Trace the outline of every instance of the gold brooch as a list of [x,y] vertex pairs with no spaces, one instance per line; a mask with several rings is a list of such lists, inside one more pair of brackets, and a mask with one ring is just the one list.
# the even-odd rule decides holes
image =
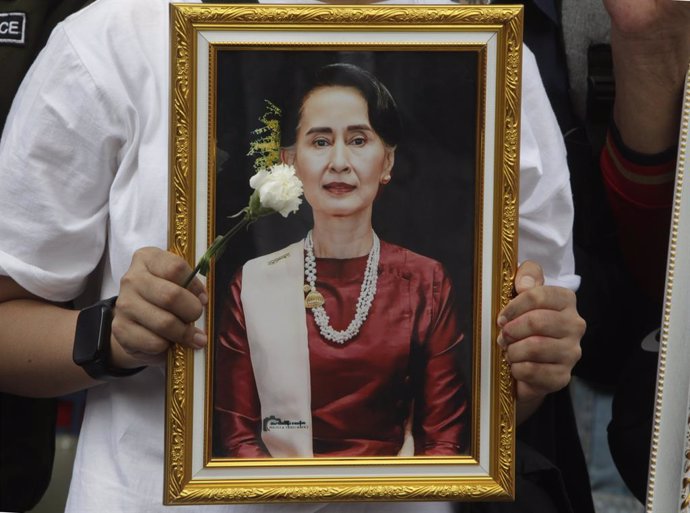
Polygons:
[[312,289],[309,284],[304,284],[304,292],[306,293],[305,300],[305,307],[311,309],[323,306],[325,300],[322,294],[316,289]]

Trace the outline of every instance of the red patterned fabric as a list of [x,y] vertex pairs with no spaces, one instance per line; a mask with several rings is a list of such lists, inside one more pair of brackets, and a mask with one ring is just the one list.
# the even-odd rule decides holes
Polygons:
[[[416,455],[456,455],[467,451],[467,389],[460,371],[459,350],[463,336],[458,322],[450,280],[438,262],[382,241],[377,294],[367,319],[358,336],[342,345],[326,341],[320,335],[311,314],[307,314],[310,360],[314,456],[396,456],[402,447],[407,419],[413,409],[413,431]],[[270,457],[260,439],[261,414],[245,331],[243,310],[240,302],[241,278],[239,274],[230,286],[229,300],[220,321],[215,378],[216,427],[222,440],[222,457]],[[367,257],[349,259],[317,259],[317,287],[326,299],[325,307],[334,328],[343,330],[353,317]],[[266,322],[270,322],[270,312],[266,312]]]
[[663,295],[675,170],[675,160],[667,160],[662,163],[652,164],[640,164],[625,156],[616,137],[609,133],[601,155],[600,164],[613,215],[618,228],[619,243],[629,269],[637,281],[652,299],[659,300]]

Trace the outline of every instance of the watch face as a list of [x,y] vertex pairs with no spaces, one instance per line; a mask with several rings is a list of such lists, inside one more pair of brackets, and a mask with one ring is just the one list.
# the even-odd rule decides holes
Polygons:
[[110,326],[112,319],[112,314],[111,309],[104,305],[98,304],[81,311],[78,317],[73,352],[73,359],[76,364],[81,365],[91,362],[102,360],[107,356],[110,333]]

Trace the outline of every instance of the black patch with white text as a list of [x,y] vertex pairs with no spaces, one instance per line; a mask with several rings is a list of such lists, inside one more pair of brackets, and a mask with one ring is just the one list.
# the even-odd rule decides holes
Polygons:
[[7,13],[0,13],[0,44],[23,45],[25,44],[26,19],[26,13],[22,12],[11,12]]

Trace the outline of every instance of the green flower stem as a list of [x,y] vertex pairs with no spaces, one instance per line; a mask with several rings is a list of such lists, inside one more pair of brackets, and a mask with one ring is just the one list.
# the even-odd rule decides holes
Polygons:
[[224,252],[227,247],[229,240],[244,227],[250,224],[255,220],[250,217],[246,211],[244,217],[223,235],[217,237],[201,258],[194,269],[186,279],[182,286],[186,289],[195,277],[198,272],[205,276],[209,269],[211,261],[219,258]]

